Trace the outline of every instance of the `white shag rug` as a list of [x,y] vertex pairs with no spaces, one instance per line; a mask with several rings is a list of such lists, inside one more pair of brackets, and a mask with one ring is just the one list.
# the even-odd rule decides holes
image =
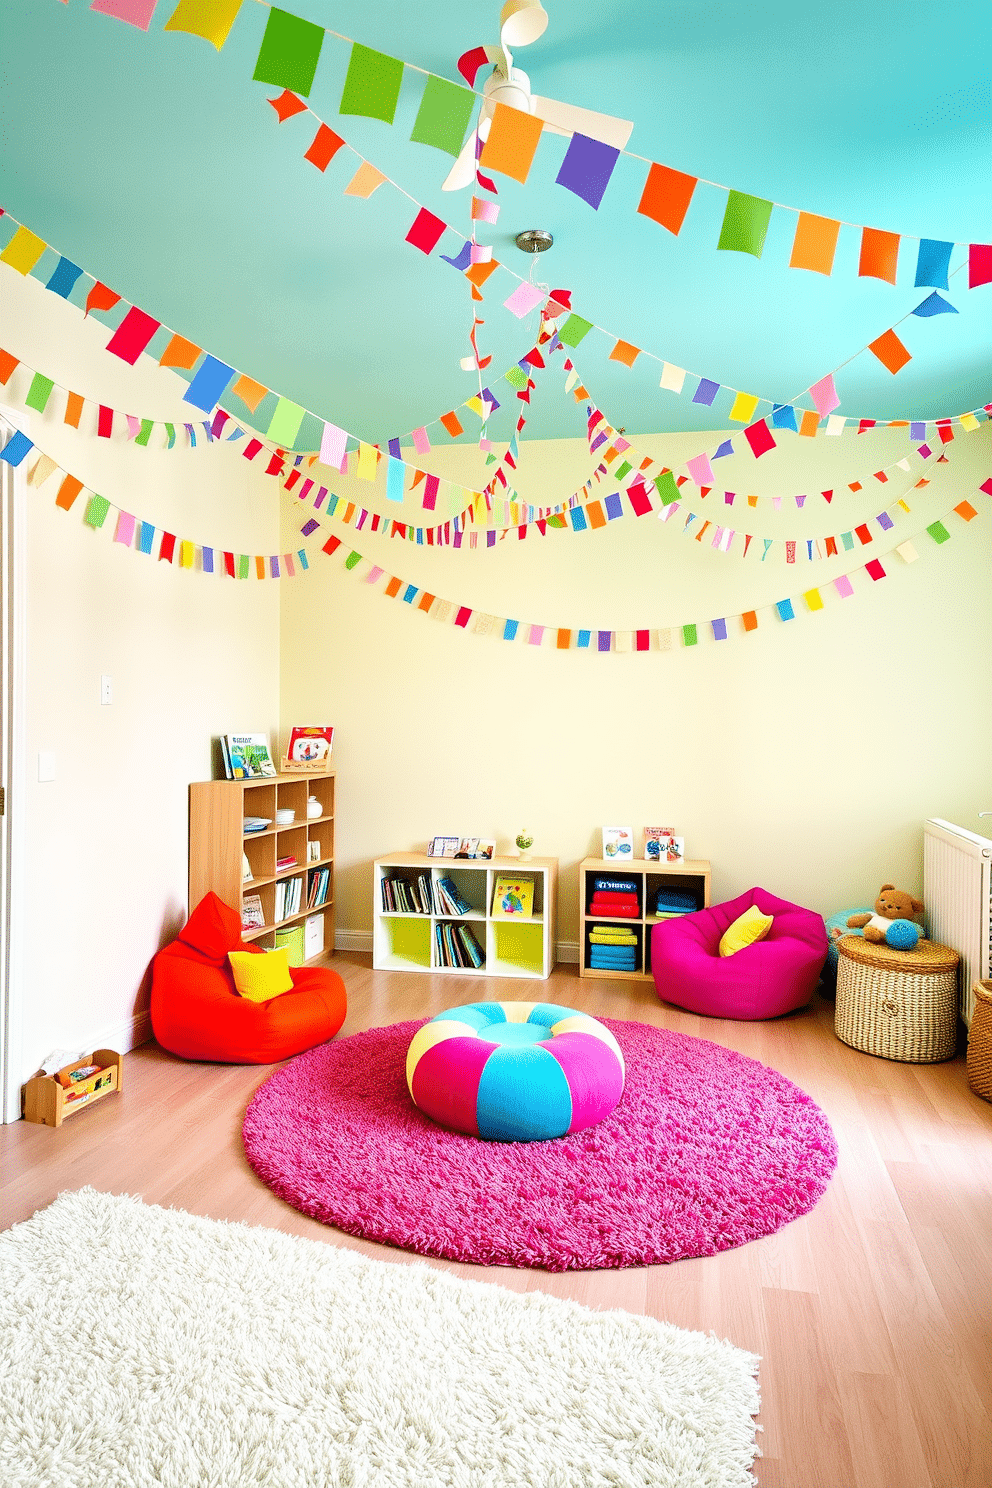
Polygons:
[[493,1284],[463,1281],[421,1264],[388,1263],[272,1230],[210,1220],[83,1188],[0,1235],[0,1478],[5,1488],[77,1488],[80,1483],[113,1488],[553,1488],[743,1488],[753,1482],[758,1357],[712,1337],[621,1312],[599,1312],[537,1293],[520,1296]]

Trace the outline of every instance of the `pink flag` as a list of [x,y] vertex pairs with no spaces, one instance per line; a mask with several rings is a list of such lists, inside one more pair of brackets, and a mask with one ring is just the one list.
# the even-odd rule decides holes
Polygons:
[[471,220],[483,221],[490,224],[496,223],[500,209],[499,204],[482,199],[473,196],[471,203]]
[[843,598],[850,597],[854,591],[849,579],[846,575],[842,575],[833,581],[835,589],[839,596]]
[[93,0],[89,9],[129,23],[143,30],[148,31],[157,0]]
[[516,317],[521,318],[545,299],[545,291],[527,282],[522,282],[503,303]]
[[415,448],[418,453],[425,453],[429,451],[431,447],[429,439],[425,428],[421,427],[413,430],[412,435],[413,443]]
[[833,410],[839,406],[840,401],[837,395],[832,374],[828,374],[809,389],[810,395],[821,418],[827,417]]
[[130,546],[133,539],[135,528],[135,516],[122,511],[119,514],[113,540],[115,542]]
[[695,485],[700,486],[713,484],[714,478],[708,454],[703,453],[686,461],[686,467]]
[[344,474],[344,466],[347,437],[347,432],[332,423],[325,422],[321,443],[320,458],[322,462],[335,468]]

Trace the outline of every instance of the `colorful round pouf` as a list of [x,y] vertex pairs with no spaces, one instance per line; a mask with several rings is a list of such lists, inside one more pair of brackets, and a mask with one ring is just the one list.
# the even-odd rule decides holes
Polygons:
[[625,1074],[624,1060],[614,1035],[601,1023],[586,1014],[550,1004],[482,1002],[446,1010],[419,1029],[409,1047],[406,1066],[407,1085],[416,1107],[444,1126],[487,1140],[531,1142],[558,1138],[595,1125],[608,1116],[622,1097]]

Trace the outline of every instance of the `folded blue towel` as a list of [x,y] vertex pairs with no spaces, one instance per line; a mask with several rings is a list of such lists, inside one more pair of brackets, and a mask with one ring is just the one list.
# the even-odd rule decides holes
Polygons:
[[619,956],[611,955],[598,948],[593,948],[591,952],[590,961],[591,966],[613,966],[623,968],[635,969],[638,963],[638,958],[636,954],[623,955]]
[[657,910],[683,910],[689,912],[693,911],[697,908],[695,897],[691,894],[676,890],[662,889],[657,892],[656,906]]
[[630,894],[640,893],[640,882],[624,878],[608,878],[600,877],[595,879],[594,887],[596,891],[619,892]]

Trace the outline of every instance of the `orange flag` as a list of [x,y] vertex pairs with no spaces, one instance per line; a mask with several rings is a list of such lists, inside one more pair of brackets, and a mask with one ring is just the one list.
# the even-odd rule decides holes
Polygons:
[[899,234],[863,227],[859,267],[859,277],[874,277],[895,284],[900,238]]
[[839,231],[840,222],[800,211],[789,267],[806,269],[827,275],[831,275]]
[[889,371],[894,375],[911,360],[910,354],[894,331],[890,328],[867,347]]
[[697,179],[657,163],[652,163],[642,193],[637,212],[656,221],[676,236],[680,231],[697,183]]
[[165,349],[160,359],[159,366],[185,369],[192,369],[202,350],[180,335],[174,334]]
[[500,103],[496,103],[491,128],[480,158],[480,165],[486,169],[496,170],[522,183],[526,182],[543,126],[541,119]]

